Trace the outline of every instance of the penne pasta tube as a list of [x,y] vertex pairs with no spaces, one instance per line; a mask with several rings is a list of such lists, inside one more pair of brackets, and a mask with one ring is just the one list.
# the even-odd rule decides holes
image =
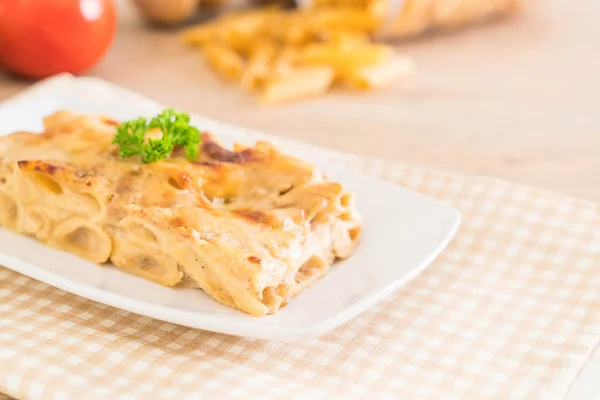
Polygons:
[[356,88],[364,90],[370,90],[388,86],[400,78],[410,75],[414,70],[414,64],[411,58],[397,56],[392,59],[384,63],[360,68],[349,73],[345,78],[346,83]]
[[49,240],[50,245],[62,250],[68,251],[88,260],[97,263],[103,263],[107,261],[111,255],[112,249],[112,242],[111,238],[108,234],[101,226],[97,225],[82,217],[76,217],[65,220],[55,227]]
[[240,79],[245,68],[245,62],[241,56],[230,48],[219,44],[208,44],[203,48],[205,57],[209,65],[223,78],[229,80],[238,80]]
[[8,229],[15,230],[19,228],[21,213],[20,207],[13,196],[6,192],[0,190],[0,225]]
[[271,41],[265,41],[255,47],[249,60],[247,69],[244,72],[241,79],[241,83],[242,87],[248,90],[253,91],[263,87],[270,75],[272,75],[272,68],[277,52],[277,48],[275,43]]
[[295,60],[299,65],[314,66],[329,66],[335,70],[337,76],[342,76],[351,71],[356,70],[371,65],[379,64],[391,59],[394,55],[394,51],[392,47],[385,45],[377,45],[345,47],[329,44],[317,44],[308,46],[296,55]]
[[284,75],[275,77],[267,86],[261,98],[261,104],[270,105],[314,97],[325,93],[331,85],[334,77],[334,72],[332,68],[328,67],[307,67],[295,69]]

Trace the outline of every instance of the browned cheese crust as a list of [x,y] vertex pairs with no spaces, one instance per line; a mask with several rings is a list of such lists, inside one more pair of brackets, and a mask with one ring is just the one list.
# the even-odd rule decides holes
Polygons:
[[329,181],[309,163],[283,153],[269,143],[259,142],[253,147],[235,146],[234,150],[226,150],[209,134],[204,133],[198,160],[191,162],[178,150],[169,159],[152,164],[142,164],[138,158],[120,159],[116,146],[111,144],[118,122],[108,118],[82,115],[62,111],[45,118],[43,134],[19,132],[0,138],[0,225],[9,230],[30,236],[53,247],[71,252],[96,263],[111,263],[119,268],[166,286],[195,284],[219,302],[256,316],[277,312],[288,300],[312,282],[326,274],[333,261],[351,256],[361,232],[361,219],[355,209],[353,197],[338,183]]

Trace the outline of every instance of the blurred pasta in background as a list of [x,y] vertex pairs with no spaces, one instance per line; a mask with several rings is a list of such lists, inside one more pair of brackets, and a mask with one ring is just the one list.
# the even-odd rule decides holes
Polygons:
[[404,39],[428,32],[453,29],[507,14],[517,9],[518,0],[299,0],[292,4],[281,1],[255,1],[243,9],[227,7],[229,2],[222,0],[202,2],[196,0],[134,0],[146,17],[157,23],[176,25],[189,21],[201,8],[223,7],[223,11],[214,19],[183,29],[182,39],[185,43],[201,50],[209,67],[223,79],[235,82],[247,91],[257,94],[262,104],[277,104],[322,95],[334,87],[343,87],[358,90],[371,90],[389,86],[412,73],[416,67],[409,57],[399,54],[390,43],[396,39]]

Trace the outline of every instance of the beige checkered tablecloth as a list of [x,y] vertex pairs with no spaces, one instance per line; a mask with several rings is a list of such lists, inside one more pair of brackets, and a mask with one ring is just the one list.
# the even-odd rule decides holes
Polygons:
[[241,338],[186,328],[125,312],[74,296],[0,267],[0,390],[19,399],[111,399],[354,399],[366,397],[375,399],[536,398],[560,399],[600,339],[600,208],[596,204],[487,178],[469,177],[420,167],[388,163],[328,152],[331,160],[381,177],[449,202],[462,212],[464,221],[459,233],[439,259],[427,270],[395,294],[352,321],[321,338],[300,345]]

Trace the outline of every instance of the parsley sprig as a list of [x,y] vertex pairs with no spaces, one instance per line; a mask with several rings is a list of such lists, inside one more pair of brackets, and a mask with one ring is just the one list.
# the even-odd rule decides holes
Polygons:
[[[187,157],[191,162],[197,158],[201,141],[201,134],[199,130],[189,124],[190,118],[188,114],[178,112],[172,109],[166,109],[149,121],[142,117],[124,122],[117,127],[117,132],[112,143],[119,145],[119,155],[125,159],[139,154],[143,163],[153,163],[166,158],[173,152],[174,148],[179,146],[184,148]],[[155,128],[161,129],[162,135],[161,139],[145,138],[147,131]]]

